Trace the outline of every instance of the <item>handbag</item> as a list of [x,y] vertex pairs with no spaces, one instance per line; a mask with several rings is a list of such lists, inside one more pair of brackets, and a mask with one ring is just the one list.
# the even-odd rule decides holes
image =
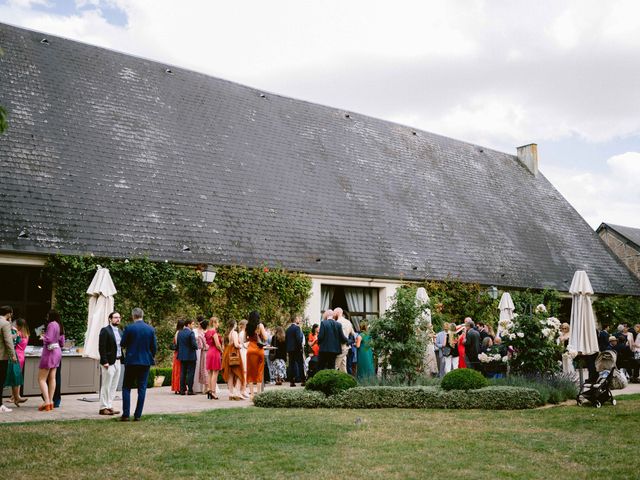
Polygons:
[[229,365],[232,366],[237,366],[241,365],[241,361],[240,354],[235,350],[229,352]]
[[177,344],[174,342],[173,341],[170,345],[170,350],[175,351],[177,350]]

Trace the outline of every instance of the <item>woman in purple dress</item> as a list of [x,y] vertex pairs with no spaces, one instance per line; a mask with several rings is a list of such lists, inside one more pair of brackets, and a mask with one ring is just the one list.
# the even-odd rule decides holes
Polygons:
[[39,368],[38,379],[40,388],[44,402],[38,409],[40,411],[49,411],[53,410],[53,397],[56,386],[56,371],[60,364],[62,353],[62,348],[65,340],[63,327],[59,313],[54,310],[50,310],[45,321],[45,332],[42,337],[43,347]]

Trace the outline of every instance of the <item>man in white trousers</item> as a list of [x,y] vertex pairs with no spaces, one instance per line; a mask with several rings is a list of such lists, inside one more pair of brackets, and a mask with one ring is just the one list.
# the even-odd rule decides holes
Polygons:
[[120,345],[122,336],[122,332],[118,326],[121,320],[121,315],[114,311],[109,316],[109,325],[101,329],[99,336],[99,349],[101,369],[102,381],[100,392],[100,415],[115,415],[121,412],[113,410],[112,402],[115,397],[118,381],[120,376],[122,351]]

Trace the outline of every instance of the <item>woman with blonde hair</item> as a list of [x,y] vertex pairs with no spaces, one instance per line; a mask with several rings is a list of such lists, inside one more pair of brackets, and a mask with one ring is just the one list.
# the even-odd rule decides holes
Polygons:
[[205,333],[205,341],[209,347],[206,354],[206,367],[208,374],[208,390],[207,397],[210,399],[218,399],[217,388],[217,383],[218,373],[221,369],[223,347],[222,340],[218,331],[219,321],[217,317],[212,316],[209,322],[208,328]]
[[229,333],[227,337],[227,344],[224,350],[222,358],[222,363],[223,379],[227,382],[229,393],[229,400],[243,400],[240,394],[244,386],[244,368],[240,351],[241,347],[237,330],[237,321],[231,320],[229,324]]
[[246,399],[250,398],[247,392],[247,357],[248,341],[247,337],[246,328],[248,322],[245,318],[238,323],[238,333],[240,345],[240,354],[241,354],[244,371],[244,378],[243,389],[240,394],[242,398]]

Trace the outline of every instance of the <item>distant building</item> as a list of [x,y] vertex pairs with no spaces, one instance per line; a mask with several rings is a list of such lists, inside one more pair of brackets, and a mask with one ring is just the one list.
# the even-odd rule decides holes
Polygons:
[[635,228],[616,225],[608,223],[603,223],[595,230],[617,257],[640,279],[640,228]]
[[[0,24],[0,43],[5,53],[0,60],[0,100],[10,113],[10,129],[0,137],[0,298],[35,310],[43,294],[39,265],[55,252],[129,258],[143,255],[153,260],[189,264],[277,266],[310,274],[313,284],[306,316],[313,321],[328,307],[341,306],[357,317],[380,315],[402,280],[451,279],[504,288],[552,288],[567,292],[575,270],[586,270],[597,293],[640,295],[640,282],[616,259],[587,224],[538,169],[537,146],[519,147],[517,156],[355,113],[271,94],[203,74],[40,33]],[[21,300],[5,298],[9,290]]]

